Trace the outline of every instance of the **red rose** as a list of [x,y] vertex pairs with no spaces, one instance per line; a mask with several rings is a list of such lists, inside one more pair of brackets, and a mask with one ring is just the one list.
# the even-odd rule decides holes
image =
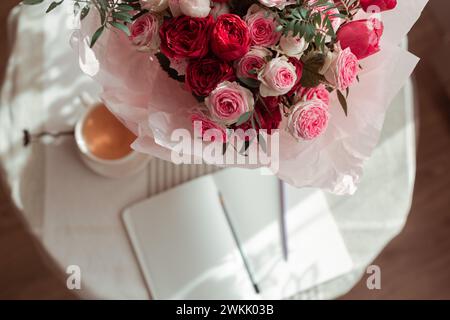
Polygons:
[[360,0],[361,8],[362,6],[363,10],[367,12],[371,7],[376,11],[385,11],[390,10],[395,8],[397,4],[397,0]]
[[360,20],[352,21],[343,25],[339,30],[337,34],[337,39],[343,49],[349,48],[356,57],[360,60],[380,51],[379,43],[384,30],[382,22],[377,19],[370,19],[368,20]]
[[261,129],[265,129],[269,135],[273,133],[272,131],[278,129],[282,120],[282,116],[279,105],[279,97],[267,97],[262,99],[263,101],[259,100],[255,108],[258,117],[261,124]]
[[[278,129],[281,123],[282,119],[282,115],[279,106],[279,97],[265,97],[267,98],[262,98],[262,102],[259,98],[255,106],[255,117],[259,118],[254,123],[257,130],[262,129],[267,130],[267,134],[271,135],[274,130]],[[238,126],[234,127],[234,129],[242,129],[244,132],[253,128],[253,124],[251,120],[250,120]],[[249,141],[251,137],[246,137],[246,141]]]
[[186,70],[186,85],[188,90],[195,95],[201,97],[207,96],[222,82],[227,80],[232,81],[235,79],[234,69],[226,62],[213,58],[204,58],[206,59],[194,60],[189,63]]
[[213,51],[216,56],[223,60],[228,61],[236,60],[244,56],[249,50],[251,41],[248,28],[245,22],[238,16],[234,14],[225,14],[218,17],[211,35],[211,46]]
[[182,16],[165,20],[159,31],[161,42],[161,52],[169,58],[178,59],[187,59],[185,58],[195,59],[202,58],[208,54],[208,43],[209,35],[213,22],[213,17],[209,15],[208,17],[202,18],[195,18],[187,16]]

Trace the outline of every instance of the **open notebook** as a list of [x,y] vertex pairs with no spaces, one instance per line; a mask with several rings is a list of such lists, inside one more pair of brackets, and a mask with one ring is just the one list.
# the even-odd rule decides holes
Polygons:
[[[289,228],[289,263],[283,260],[279,220],[281,213],[279,181],[275,176],[261,175],[259,170],[227,169],[213,175],[200,178],[130,207],[123,212],[123,219],[151,295],[154,299],[254,299],[259,297],[271,299],[285,298],[349,271],[352,265],[349,255],[332,217],[326,207],[326,201],[319,196],[306,196],[301,191],[286,186],[285,194],[287,207],[286,217]],[[242,245],[249,268],[246,268],[233,235],[233,229]],[[220,202],[219,193],[223,195],[226,208],[233,227],[232,229]],[[260,295],[255,292],[251,277],[260,289]],[[302,205],[308,206],[308,201],[313,202],[306,211],[302,209]]]

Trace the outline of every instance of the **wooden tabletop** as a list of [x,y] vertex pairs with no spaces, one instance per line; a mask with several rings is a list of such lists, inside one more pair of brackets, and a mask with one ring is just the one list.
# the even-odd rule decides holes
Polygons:
[[[54,263],[27,229],[26,224],[21,218],[21,214],[11,200],[10,191],[5,182],[4,172],[0,164],[0,257],[0,299],[73,299],[77,297],[65,287],[65,275]],[[19,3],[19,0],[3,0],[0,9],[0,33],[1,37],[0,46],[0,77],[2,81],[8,55],[6,33],[6,23],[8,14],[12,7]]]
[[349,299],[450,299],[450,167],[449,163],[450,153],[450,23],[447,16],[450,11],[450,1],[442,0],[431,0],[417,23],[409,35],[410,51],[422,58],[414,74],[418,101],[419,135],[417,157],[417,172],[415,190],[411,213],[405,229],[383,252],[374,263],[382,268],[382,291],[368,291],[365,278],[344,298]]

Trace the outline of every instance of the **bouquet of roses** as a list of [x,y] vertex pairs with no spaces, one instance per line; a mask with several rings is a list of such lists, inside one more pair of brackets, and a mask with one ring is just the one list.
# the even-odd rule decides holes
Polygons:
[[[211,0],[146,0],[134,1],[126,1],[136,9],[133,21],[130,25],[130,40],[138,50],[155,54],[163,67],[173,78],[185,84],[184,88],[197,98],[201,104],[193,109],[191,120],[202,123],[202,134],[207,129],[216,128],[215,140],[227,141],[227,129],[253,129],[255,134],[264,129],[269,135],[280,126],[283,118],[287,118],[287,129],[294,138],[300,140],[313,140],[326,130],[329,120],[329,94],[336,92],[345,113],[348,113],[346,98],[350,88],[357,80],[359,61],[379,51],[379,42],[383,32],[383,23],[375,18],[353,21],[356,13],[360,10],[382,11],[392,9],[396,6],[396,0],[344,0],[334,2],[330,0]],[[252,133],[247,136],[263,137]]]
[[[253,145],[267,150],[277,144],[279,167],[274,170],[279,177],[296,186],[316,186],[338,193],[352,193],[360,177],[363,163],[370,155],[377,142],[388,105],[412,71],[418,60],[397,46],[419,15],[427,0],[398,0],[379,0],[102,0],[74,1],[82,21],[80,30],[75,32],[72,43],[79,53],[81,68],[103,86],[103,99],[112,112],[138,136],[133,149],[173,161],[173,152],[180,152],[205,160],[205,153],[194,148],[181,151],[172,134],[177,129],[200,131],[193,139],[221,146],[223,156],[232,149],[245,158]],[[238,161],[228,166],[260,167],[268,164],[244,165]],[[51,3],[49,11],[58,6],[61,2]],[[236,138],[243,143],[243,148],[237,148]],[[99,14],[89,14],[94,7]],[[388,41],[382,41],[387,30]]]

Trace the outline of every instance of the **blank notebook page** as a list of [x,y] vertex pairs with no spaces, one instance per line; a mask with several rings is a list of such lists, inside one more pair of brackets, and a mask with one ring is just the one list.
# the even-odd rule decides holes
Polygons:
[[230,229],[220,203],[216,186],[212,177],[207,176],[186,184],[131,207],[124,211],[123,218],[146,281],[149,287],[150,293],[154,299],[203,299],[207,297],[211,299],[248,299],[255,298],[255,293]]

